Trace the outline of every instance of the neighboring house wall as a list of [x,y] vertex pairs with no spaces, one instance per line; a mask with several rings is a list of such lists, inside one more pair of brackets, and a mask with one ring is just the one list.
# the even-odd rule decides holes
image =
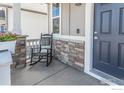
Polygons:
[[13,31],[13,10],[9,8],[8,9],[8,31]]
[[[40,33],[48,33],[48,15],[39,14],[25,11],[21,11],[21,26],[22,34],[27,35],[29,35],[28,39],[36,39],[40,37]],[[13,12],[12,8],[8,8],[8,30],[11,31],[13,30]]]

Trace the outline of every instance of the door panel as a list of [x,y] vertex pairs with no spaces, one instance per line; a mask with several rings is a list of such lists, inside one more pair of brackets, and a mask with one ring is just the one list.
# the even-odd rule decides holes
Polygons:
[[99,53],[100,51],[99,60],[99,61],[107,63],[110,63],[110,42],[102,41],[100,43],[100,48]]
[[124,68],[124,43],[120,43],[118,47],[119,52],[118,53],[118,67]]
[[120,30],[119,28],[119,34],[124,34],[124,8],[120,8],[120,17],[119,22],[119,26]]
[[100,33],[103,34],[110,34],[111,30],[111,25],[112,11],[110,10],[106,11],[101,12],[100,17],[101,15],[100,19],[101,17],[100,28]]
[[115,3],[117,4],[95,4],[95,20],[94,31],[94,42],[93,59],[93,67],[111,75],[112,75],[121,79],[124,79],[124,4],[120,4]]

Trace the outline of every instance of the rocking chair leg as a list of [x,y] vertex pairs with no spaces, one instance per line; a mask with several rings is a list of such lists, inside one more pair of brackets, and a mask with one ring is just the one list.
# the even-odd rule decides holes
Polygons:
[[[36,62],[33,63],[32,60],[30,65],[34,65],[39,62],[40,62],[40,61],[42,58],[40,55],[39,58]],[[33,58],[32,57],[32,59],[33,59]]]
[[33,49],[31,49],[31,58],[30,65],[32,65],[33,57]]
[[30,65],[32,65],[33,57],[31,54],[31,58]]
[[48,60],[48,55],[47,53],[47,58],[46,65],[48,68],[49,62],[48,64],[49,58]]
[[50,64],[52,61],[52,56],[53,58],[52,53],[52,52],[51,50],[50,59]]

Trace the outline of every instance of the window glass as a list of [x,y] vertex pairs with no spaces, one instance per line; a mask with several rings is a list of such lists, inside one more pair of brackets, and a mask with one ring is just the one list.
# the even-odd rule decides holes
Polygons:
[[7,17],[6,13],[7,9],[6,7],[0,7],[0,33],[3,33],[7,31]]
[[57,19],[53,19],[53,33],[59,33],[59,18],[55,18]]
[[0,10],[0,20],[5,20],[5,11],[4,10]]
[[58,16],[59,16],[59,4],[58,3],[54,3],[52,7],[52,15],[53,17]]

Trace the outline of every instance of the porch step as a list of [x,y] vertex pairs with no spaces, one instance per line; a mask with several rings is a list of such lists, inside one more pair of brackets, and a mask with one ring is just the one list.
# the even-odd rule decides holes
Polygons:
[[101,81],[107,83],[108,81],[116,85],[124,85],[124,80],[120,79],[105,73],[96,69],[92,69],[90,72],[99,76],[107,80],[105,81]]

